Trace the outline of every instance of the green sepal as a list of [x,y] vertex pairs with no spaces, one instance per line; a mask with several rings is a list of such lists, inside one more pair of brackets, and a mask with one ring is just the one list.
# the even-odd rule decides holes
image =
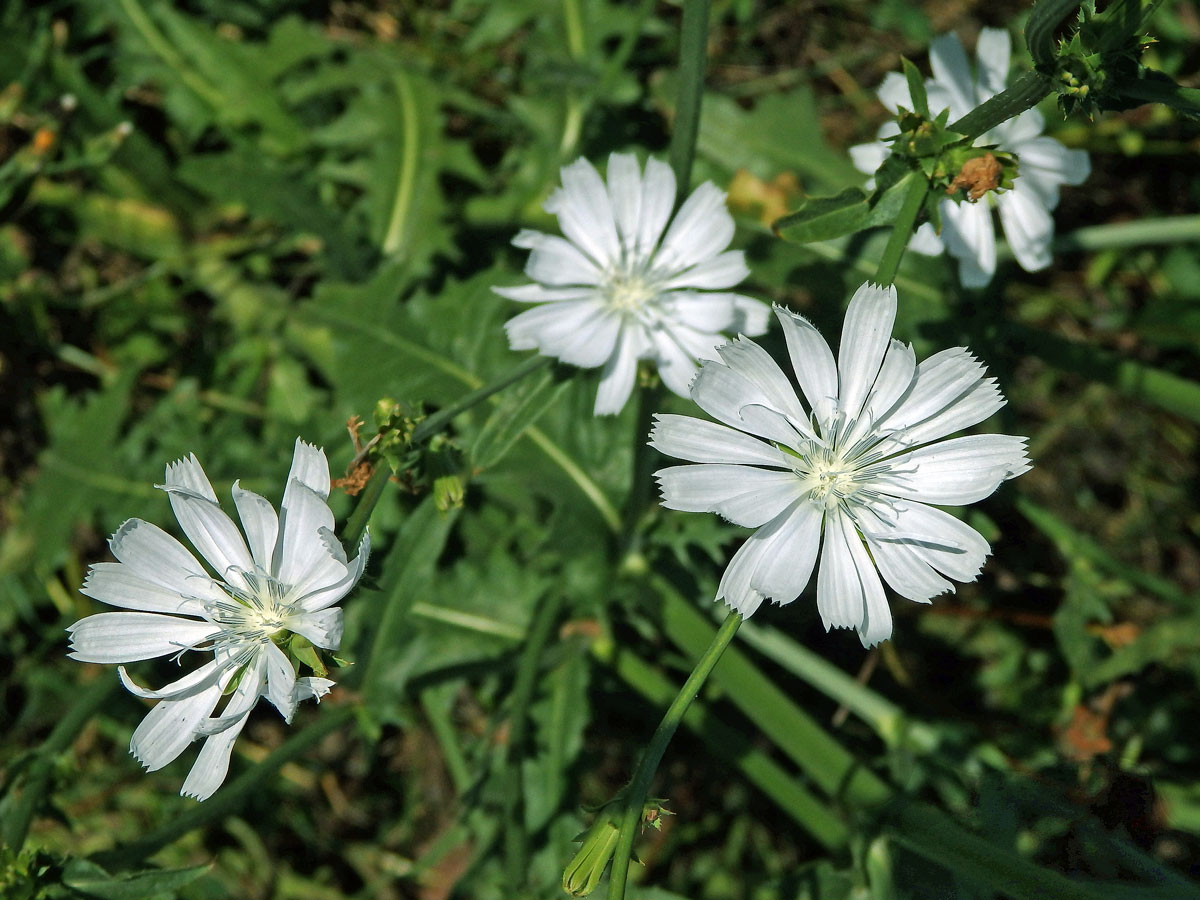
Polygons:
[[328,670],[316,648],[303,635],[295,634],[290,640],[288,648],[292,657],[312,670],[317,677],[327,676]]
[[227,696],[233,693],[239,685],[246,671],[246,667],[242,666],[230,680],[222,691],[222,696]]
[[624,806],[616,798],[601,809],[590,827],[574,840],[581,841],[582,845],[564,869],[562,885],[564,891],[574,897],[585,897],[596,889],[615,851],[620,831],[619,822]]
[[908,87],[913,106],[913,111],[926,120],[931,119],[926,89],[922,75],[913,63],[905,57],[901,57],[901,63]]

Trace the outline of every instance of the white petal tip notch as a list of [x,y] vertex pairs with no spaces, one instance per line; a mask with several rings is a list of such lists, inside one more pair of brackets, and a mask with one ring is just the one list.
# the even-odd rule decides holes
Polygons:
[[602,370],[594,411],[598,415],[619,414],[632,394],[639,360],[654,364],[667,388],[685,397],[698,360],[712,355],[730,331],[763,334],[768,328],[768,305],[751,298],[727,292],[750,274],[742,252],[726,250],[736,230],[722,191],[706,181],[686,200],[672,220],[676,182],[669,166],[651,158],[643,168],[632,154],[613,153],[608,160],[607,183],[588,160],[581,159],[561,169],[561,186],[547,199],[546,210],[558,218],[563,237],[522,230],[512,243],[531,252],[524,272],[534,283],[493,289],[501,296],[533,306],[507,321],[505,328],[512,350],[532,350],[582,368]]
[[[233,495],[241,530],[222,509],[194,453],[168,464],[164,484],[180,526],[198,554],[156,526],[137,518],[126,521],[111,537],[110,546],[117,561],[93,564],[82,586],[83,593],[121,611],[93,614],[68,627],[72,659],[119,666],[117,675],[127,690],[139,697],[158,701],[134,732],[130,752],[149,771],[159,770],[180,756],[195,739],[204,743],[180,793],[202,801],[218,790],[228,771],[234,741],[260,697],[267,696],[289,723],[299,701],[324,697],[332,686],[319,659],[320,650],[336,650],[342,637],[342,610],[334,605],[352,589],[363,573],[370,544],[365,534],[354,560],[349,560],[332,533],[333,516],[326,503],[331,484],[324,451],[298,438],[279,513],[263,498],[234,484]],[[142,687],[124,668],[127,663],[170,656],[182,664],[189,651],[209,655],[208,660],[159,690]],[[303,635],[312,647],[293,655],[293,635]],[[301,666],[318,666],[320,675],[296,677]]]
[[730,559],[715,597],[748,618],[767,600],[785,605],[803,594],[816,572],[818,612],[827,629],[852,627],[867,648],[891,637],[893,625],[884,585],[904,598],[923,603],[977,577],[991,549],[979,533],[937,505],[961,506],[988,497],[1000,484],[1029,470],[1026,437],[988,434],[948,437],[989,417],[1005,401],[981,364],[961,347],[943,351],[918,364],[911,347],[890,337],[897,303],[894,289],[864,284],[848,305],[837,359],[809,321],[777,307],[799,391],[764,350],[744,337],[719,348],[720,361],[704,361],[693,385],[692,397],[716,422],[675,415],[657,415],[649,438],[652,447],[691,464],[663,468],[656,473],[665,508],[715,513],[736,524],[755,530]]

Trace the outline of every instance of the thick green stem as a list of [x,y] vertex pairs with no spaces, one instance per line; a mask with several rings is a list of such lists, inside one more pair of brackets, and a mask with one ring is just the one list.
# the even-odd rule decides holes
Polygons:
[[1034,106],[1051,92],[1052,87],[1047,77],[1035,70],[1022,75],[1007,89],[991,98],[948,126],[950,131],[964,134],[970,142],[1000,124]]
[[643,755],[625,795],[625,805],[618,841],[613,859],[607,900],[624,900],[633,843],[638,831],[651,781],[665,751],[679,724],[712,670],[734,637],[742,621],[742,615],[734,610],[728,615],[662,719]]
[[111,870],[122,869],[136,864],[194,829],[234,813],[252,793],[261,792],[265,778],[293,759],[301,755],[325,736],[350,723],[355,713],[354,706],[344,706],[329,710],[323,710],[318,720],[297,733],[260,762],[230,782],[209,799],[173,817],[168,823],[135,842],[95,856],[94,861]]
[[62,717],[39,749],[24,778],[24,783],[0,830],[0,842],[15,852],[19,851],[23,844],[37,806],[48,799],[48,788],[56,757],[67,749],[83,727],[116,690],[118,682],[110,673],[88,685]]
[[357,545],[365,532],[371,515],[381,496],[391,474],[386,464],[378,464],[363,490],[353,511],[346,522],[342,539],[343,545],[353,550]]
[[687,195],[699,126],[705,71],[710,0],[685,0],[682,17],[679,75],[679,92],[669,152],[669,163],[676,177],[677,197],[681,198]]
[[890,285],[894,280],[904,253],[912,236],[914,227],[928,191],[928,183],[921,173],[915,172],[908,176],[912,180],[898,215],[892,225],[892,231],[877,270],[874,281],[882,286]]
[[555,592],[544,597],[538,607],[520,658],[514,687],[506,761],[505,809],[507,822],[505,849],[507,877],[511,896],[520,897],[526,892],[528,873],[528,840],[524,817],[522,764],[529,721],[529,708],[533,697],[542,656],[563,603],[563,594]]

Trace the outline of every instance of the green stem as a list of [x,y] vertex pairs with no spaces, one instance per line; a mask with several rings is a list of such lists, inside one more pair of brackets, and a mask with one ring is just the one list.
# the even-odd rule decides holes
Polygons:
[[1179,85],[1149,79],[1129,80],[1121,82],[1116,91],[1121,96],[1147,103],[1160,103],[1194,116],[1200,114],[1200,89],[1183,87]]
[[324,710],[316,721],[296,734],[261,761],[230,782],[209,799],[173,817],[168,823],[133,843],[96,855],[94,861],[111,870],[126,868],[136,864],[194,829],[234,813],[251,796],[262,792],[265,777],[304,753],[324,737],[350,723],[355,714],[354,706],[343,706],[330,710]]
[[923,206],[928,189],[928,183],[921,173],[915,172],[906,177],[913,178],[897,217],[894,221],[889,239],[879,263],[874,280],[881,286],[891,285],[895,279],[901,260],[911,238],[919,214]]
[[544,648],[549,639],[563,603],[563,594],[556,592],[544,597],[538,607],[519,661],[513,692],[513,705],[510,720],[511,724],[506,756],[505,814],[507,824],[505,835],[505,849],[507,876],[511,896],[518,897],[525,893],[528,874],[528,838],[525,827],[523,796],[522,758],[529,722],[529,709],[533,696]]
[[451,405],[442,409],[426,418],[418,424],[413,433],[411,443],[418,444],[444,429],[455,417],[484,401],[496,393],[532,373],[549,366],[553,361],[552,357],[542,356],[533,356],[494,381],[470,392]]
[[[713,680],[725,688],[728,697],[778,749],[796,763],[818,787],[856,812],[878,815],[880,824],[892,831],[896,839],[921,855],[1018,900],[1101,900],[1106,896],[1100,888],[1040,867],[1013,851],[974,834],[934,807],[907,799],[862,764],[735,647],[725,657]],[[693,651],[712,635],[713,628],[703,615],[663,578],[655,576],[651,581],[664,599],[664,623],[667,636],[685,651]]]
[[679,724],[712,670],[734,637],[742,621],[741,613],[733,611],[728,615],[666,712],[644,753],[627,790],[619,837],[613,861],[607,900],[624,900],[633,843],[642,819],[644,806],[652,778],[667,747]]
[[677,197],[686,196],[690,183],[691,171],[698,134],[705,73],[710,0],[686,0],[682,14],[679,77],[679,94],[669,152],[669,163],[676,177]]
[[366,530],[371,515],[380,498],[391,475],[390,468],[386,463],[380,462],[376,466],[361,494],[357,504],[346,522],[342,539],[343,545],[353,550],[358,544]]
[[1048,78],[1036,71],[1031,71],[1022,75],[1007,89],[991,98],[948,126],[949,130],[966,136],[968,143],[1000,124],[1034,106],[1051,92],[1052,88]]
[[[849,838],[845,823],[767,752],[753,745],[753,738],[722,720],[702,703],[696,702],[685,714],[683,724],[703,741],[714,755],[737,769],[767,797],[829,851],[846,848]],[[656,706],[666,706],[676,693],[676,687],[663,675],[632,652],[597,643],[592,650],[625,684]]]
[[87,687],[53,729],[36,754],[28,769],[20,795],[15,801],[0,830],[0,843],[17,852],[22,847],[37,806],[48,799],[48,788],[56,757],[67,750],[78,733],[97,710],[104,705],[117,688],[118,681],[110,675],[99,678]]

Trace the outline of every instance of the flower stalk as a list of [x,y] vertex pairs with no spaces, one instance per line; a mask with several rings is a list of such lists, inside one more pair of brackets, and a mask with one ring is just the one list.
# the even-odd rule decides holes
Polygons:
[[917,223],[917,219],[924,205],[929,186],[928,181],[919,173],[914,172],[899,213],[893,223],[890,235],[874,279],[877,284],[884,286],[892,284],[898,271],[904,252],[907,247]]
[[665,714],[640,760],[632,780],[626,790],[624,810],[612,866],[607,900],[622,900],[625,896],[633,842],[644,813],[644,807],[652,778],[674,733],[711,672],[734,637],[742,621],[742,614],[731,610]]

